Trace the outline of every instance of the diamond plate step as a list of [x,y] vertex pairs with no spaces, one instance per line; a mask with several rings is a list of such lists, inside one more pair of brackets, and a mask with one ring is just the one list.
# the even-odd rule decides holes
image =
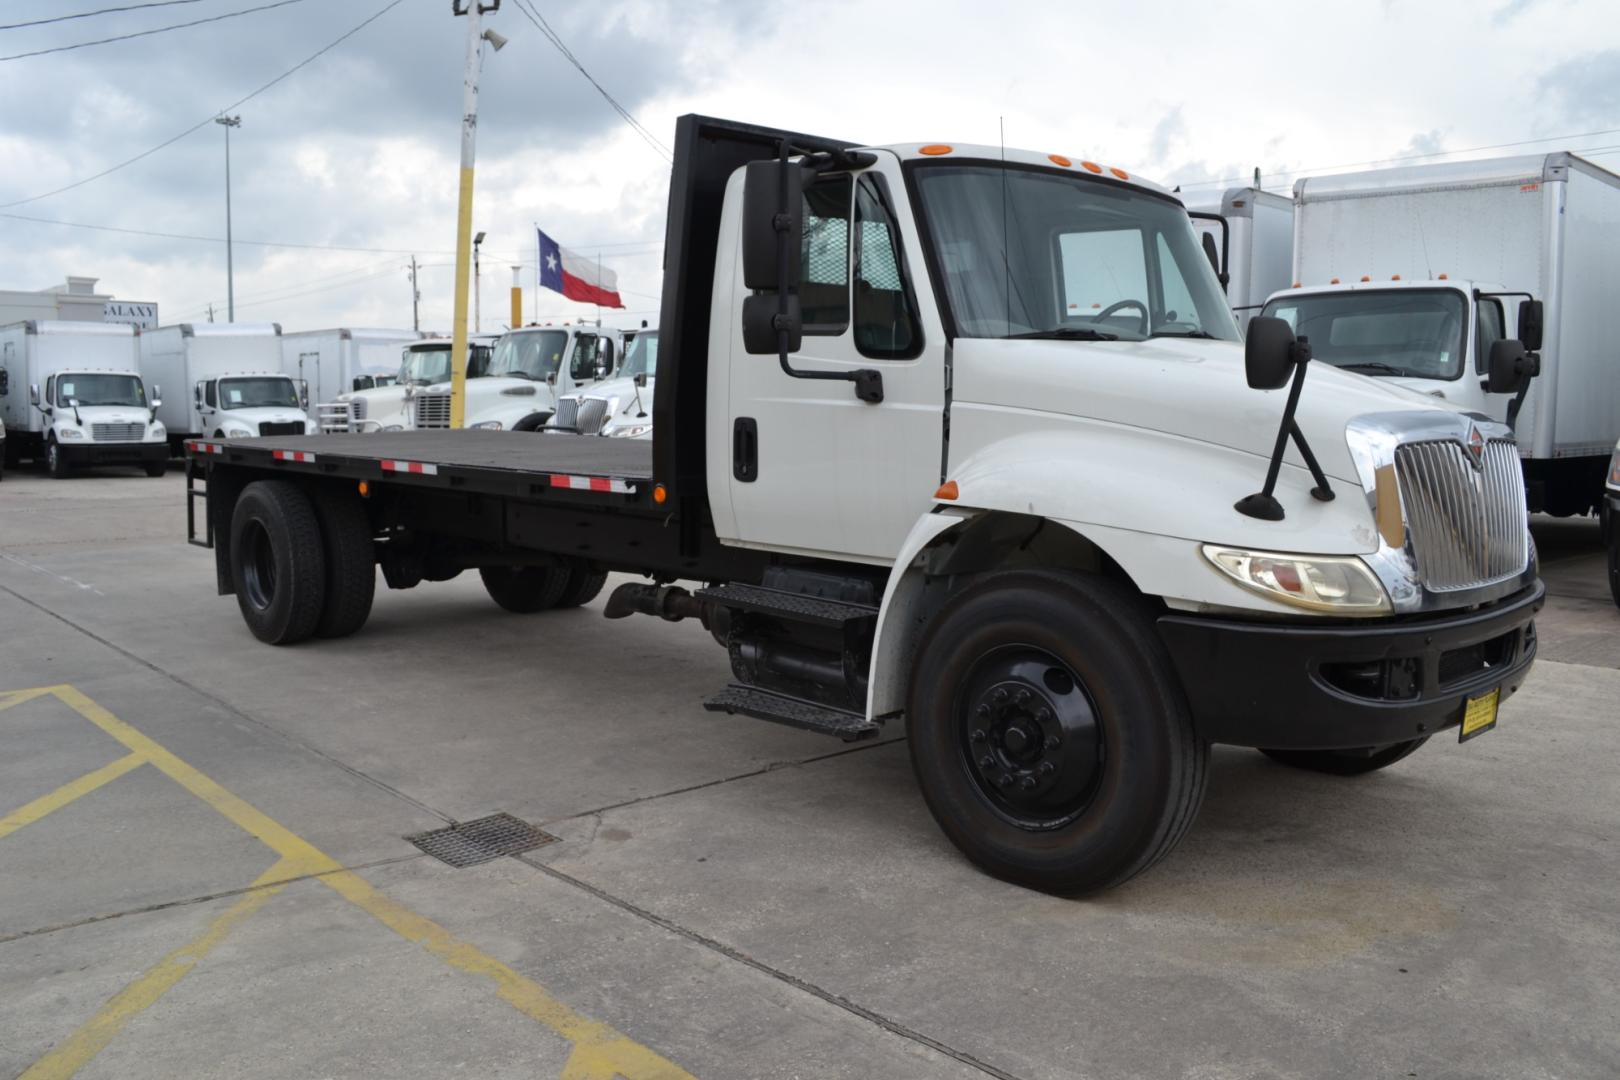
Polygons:
[[868,721],[863,715],[801,699],[739,684],[732,684],[704,704],[707,710],[748,716],[853,741],[876,736],[881,729],[880,725]]
[[759,586],[732,583],[696,591],[695,595],[738,610],[776,616],[787,620],[836,628],[857,620],[876,617],[879,609],[870,605],[828,599]]

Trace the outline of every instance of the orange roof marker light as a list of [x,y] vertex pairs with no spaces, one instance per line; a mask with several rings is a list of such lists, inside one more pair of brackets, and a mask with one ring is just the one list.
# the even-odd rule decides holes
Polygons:
[[1401,281],[1401,274],[1394,274],[1391,279],[1393,281]]
[[1370,275],[1363,275],[1359,278],[1361,282],[1370,282],[1371,280]]
[[931,156],[937,156],[949,154],[954,150],[952,146],[941,144],[931,144],[923,146],[918,150],[920,154]]
[[1102,173],[1102,167],[1094,162],[1088,161],[1081,161],[1082,167],[1091,172],[1097,174]]
[[662,504],[666,502],[668,497],[666,488],[661,484],[655,484],[653,491],[653,499],[655,503]]
[[1116,177],[1121,180],[1129,180],[1129,175],[1126,171],[1116,167],[1111,167],[1109,171]]
[[1061,155],[1055,154],[1049,154],[1048,158],[1053,163],[1066,168],[1072,166],[1071,160]]
[[1340,284],[1340,278],[1335,276],[1331,278],[1329,283],[1335,285]]
[[954,480],[950,480],[941,485],[936,491],[934,496],[936,500],[944,500],[953,501],[959,498],[959,489],[957,484]]
[[1438,274],[1438,280],[1445,281],[1443,280],[1448,280],[1448,275],[1445,271]]
[[1302,282],[1296,281],[1292,283],[1291,288],[1297,289],[1302,287]]

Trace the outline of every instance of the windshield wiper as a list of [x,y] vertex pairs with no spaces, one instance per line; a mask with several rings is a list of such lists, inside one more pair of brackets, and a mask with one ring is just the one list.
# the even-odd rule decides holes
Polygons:
[[1410,374],[1407,370],[1381,362],[1373,361],[1358,362],[1334,365],[1344,369],[1358,371],[1375,371],[1390,375],[1403,376]]
[[1150,338],[1169,337],[1216,340],[1216,336],[1201,329],[1194,329],[1183,331],[1174,331],[1160,330],[1152,332],[1149,336]]
[[1109,341],[1119,340],[1119,335],[1087,327],[1058,327],[1045,330],[1038,330],[1006,335],[1002,340],[1031,339],[1066,340]]

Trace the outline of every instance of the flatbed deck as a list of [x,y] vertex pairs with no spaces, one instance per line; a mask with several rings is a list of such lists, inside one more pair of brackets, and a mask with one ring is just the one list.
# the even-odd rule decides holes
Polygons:
[[233,439],[197,439],[187,443],[190,459],[215,464],[269,465],[287,470],[359,479],[384,478],[500,494],[535,496],[570,493],[629,496],[632,503],[651,498],[653,449],[650,441],[557,434],[460,429],[370,434],[334,434]]

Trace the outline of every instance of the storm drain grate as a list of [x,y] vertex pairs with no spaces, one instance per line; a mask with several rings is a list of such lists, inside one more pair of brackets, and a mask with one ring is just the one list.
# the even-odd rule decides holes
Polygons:
[[497,814],[404,838],[424,852],[454,867],[467,867],[531,850],[556,841],[558,838],[522,820],[505,813]]

